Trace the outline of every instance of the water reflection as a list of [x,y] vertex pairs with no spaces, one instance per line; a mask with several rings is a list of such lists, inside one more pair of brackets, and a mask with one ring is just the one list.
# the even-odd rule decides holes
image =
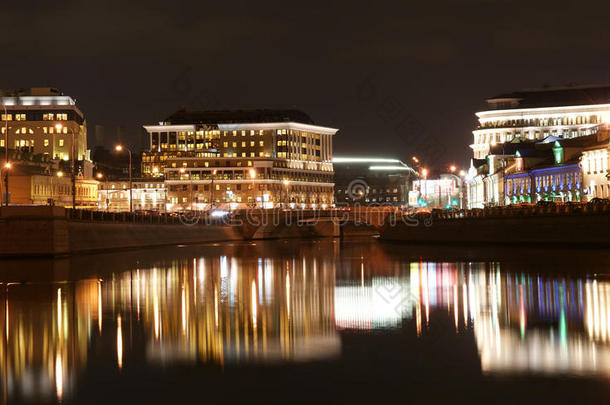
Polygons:
[[225,367],[242,363],[267,364],[331,361],[342,355],[341,335],[370,331],[411,333],[422,340],[431,338],[427,332],[434,323],[450,319],[448,334],[474,334],[482,371],[488,373],[610,374],[610,283],[604,279],[547,275],[503,271],[500,263],[435,263],[403,261],[374,250],[358,257],[344,257],[342,252],[319,256],[304,248],[287,255],[255,258],[220,248],[213,254],[165,261],[74,282],[52,283],[5,283],[1,285],[2,324],[0,364],[4,400],[67,399],[73,394],[91,357],[110,363],[120,373],[136,363],[160,368],[181,365]]

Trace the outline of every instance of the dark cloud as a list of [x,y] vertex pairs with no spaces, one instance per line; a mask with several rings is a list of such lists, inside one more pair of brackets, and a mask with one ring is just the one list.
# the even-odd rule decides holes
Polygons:
[[[3,30],[11,35],[0,36],[2,87],[54,85],[77,98],[91,125],[125,126],[136,145],[139,125],[158,121],[180,106],[219,108],[298,107],[308,112],[318,123],[341,128],[335,144],[336,153],[374,153],[407,159],[414,153],[440,164],[451,161],[467,164],[475,111],[482,109],[484,98],[501,92],[548,83],[558,85],[569,83],[610,83],[607,67],[610,57],[603,2],[562,1],[450,0],[433,2],[339,1],[314,2],[244,1],[220,2],[185,1],[81,1],[59,2],[24,0],[3,5]],[[364,99],[359,92],[363,82],[373,77],[376,99]]]

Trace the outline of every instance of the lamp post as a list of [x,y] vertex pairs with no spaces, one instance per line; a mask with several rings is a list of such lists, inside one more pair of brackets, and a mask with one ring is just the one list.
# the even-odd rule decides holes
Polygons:
[[[0,178],[1,180],[2,174],[2,173],[3,168],[6,172],[6,176],[8,179],[8,171],[12,166],[13,165],[9,162],[7,162],[1,167],[0,168]],[[6,190],[5,189],[6,196],[5,198],[7,202],[6,206],[7,204],[8,206],[8,183],[9,182],[5,181],[6,187],[5,186]],[[0,180],[0,185],[1,185],[1,181]],[[1,200],[0,202],[1,204]]]
[[255,180],[256,176],[256,172],[254,169],[250,169],[249,172],[250,177],[252,181],[252,187],[254,207],[258,206],[257,205],[256,199]]
[[[283,186],[282,189],[283,191],[284,187],[286,188],[285,193],[285,200],[288,200],[288,189],[289,181],[286,179],[285,178],[282,182]],[[281,198],[282,201],[281,201],[284,208],[285,208],[286,204]]]
[[129,213],[133,212],[132,207],[133,209],[132,200],[132,154],[131,149],[127,147],[122,145],[116,145],[115,150],[119,152],[123,151],[123,149],[127,150],[129,157]]
[[[6,106],[3,101],[1,96],[0,98],[0,102],[2,102],[3,107],[4,111],[5,125],[5,129],[4,133],[5,135],[4,139],[5,153],[5,165],[4,165],[6,169],[10,169],[11,165],[9,161],[8,146],[8,115]],[[5,191],[5,206],[8,206],[9,201],[9,187],[8,170],[6,170],[4,179]]]
[[421,175],[423,178],[422,186],[424,193],[424,201],[427,205],[427,176],[428,172],[426,168],[423,168],[421,171]]
[[[72,172],[71,176],[72,190],[72,208],[75,209],[76,207],[76,178],[75,155],[75,134],[74,130],[70,127],[66,126],[71,133],[72,137],[71,152],[71,160]],[[63,126],[57,123],[56,128],[59,133]]]
[[[53,179],[53,177],[51,177],[51,196],[49,200],[50,200],[50,205],[55,205],[55,197],[54,199],[55,193],[55,185]],[[62,171],[58,171],[56,174],[57,177],[61,179],[63,177],[63,173]],[[59,191],[58,193],[58,199],[59,197]]]
[[210,208],[213,208],[214,204],[214,199],[213,201],[214,193],[214,179],[217,172],[216,170],[213,170],[211,174],[211,178],[210,195]]
[[[461,178],[456,175],[452,173],[447,173],[446,175],[452,177],[456,179],[456,183],[459,189],[459,193],[458,193],[460,208],[461,210],[463,207],[463,183],[462,178]],[[451,206],[450,201],[448,201],[448,205]],[[461,174],[463,173],[463,169],[460,173]],[[448,190],[448,194],[449,196],[449,192]],[[450,199],[450,195],[448,198]]]
[[105,182],[105,187],[104,185],[105,193],[105,202],[104,211],[107,211],[109,203],[109,191],[107,185],[107,179],[106,177],[105,179],[103,173],[99,172],[96,175],[96,177],[100,182],[104,177]]

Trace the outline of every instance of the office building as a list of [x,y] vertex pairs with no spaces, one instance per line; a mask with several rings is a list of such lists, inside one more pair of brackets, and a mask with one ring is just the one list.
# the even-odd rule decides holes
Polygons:
[[168,190],[168,206],[169,210],[206,209],[213,205],[229,208],[263,207],[324,208],[333,205],[333,184],[332,139],[338,129],[316,125],[310,117],[301,111],[291,110],[185,111],[180,109],[158,125],[144,125],[149,137],[149,149],[142,154],[142,173],[145,178],[155,179],[163,176]]

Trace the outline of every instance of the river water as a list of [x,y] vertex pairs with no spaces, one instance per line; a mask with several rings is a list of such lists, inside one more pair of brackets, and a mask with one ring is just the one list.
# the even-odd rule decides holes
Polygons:
[[543,403],[609,402],[610,389],[610,256],[604,250],[577,250],[404,246],[366,238],[339,240],[299,240],[209,244],[75,257],[70,259],[0,262],[0,378],[2,403],[77,403],[124,404],[147,403],[288,403],[333,402],[380,403],[385,401],[443,403]]

